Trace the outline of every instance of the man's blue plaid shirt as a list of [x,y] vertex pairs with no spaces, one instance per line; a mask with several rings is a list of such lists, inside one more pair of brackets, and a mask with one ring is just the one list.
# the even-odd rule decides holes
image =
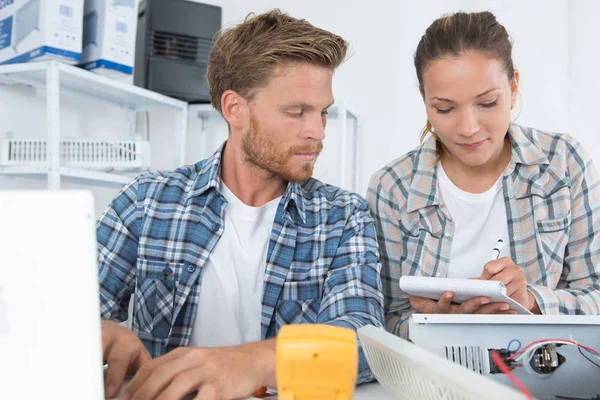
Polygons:
[[[222,147],[212,157],[170,173],[149,172],[141,175],[119,193],[97,223],[101,318],[125,321],[130,297],[134,296],[132,328],[153,356],[157,357],[177,347],[188,345],[196,315],[202,282],[202,269],[224,231],[224,214],[228,203],[218,191]],[[289,183],[277,210],[269,242],[262,300],[262,339],[276,336],[281,326],[294,323],[317,323],[337,325],[357,329],[370,323],[381,328],[383,319],[383,301],[378,250],[374,225],[367,204],[360,196],[312,179],[302,183]],[[361,350],[359,366],[359,383],[372,378]]]

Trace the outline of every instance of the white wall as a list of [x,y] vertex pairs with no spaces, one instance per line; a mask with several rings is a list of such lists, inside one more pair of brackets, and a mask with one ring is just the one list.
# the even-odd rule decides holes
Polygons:
[[[361,150],[359,192],[364,195],[370,175],[386,163],[418,145],[418,135],[425,121],[425,114],[419,94],[412,59],[417,43],[427,26],[441,14],[460,10],[471,11],[492,10],[514,38],[514,62],[521,72],[521,104],[517,107],[518,123],[539,128],[570,133],[584,143],[596,162],[600,164],[600,141],[596,132],[600,122],[600,79],[597,73],[600,57],[597,42],[600,32],[597,22],[600,16],[600,2],[593,0],[513,0],[495,1],[473,0],[386,1],[332,0],[211,0],[204,2],[222,6],[224,28],[239,22],[251,11],[258,12],[277,7],[297,17],[305,18],[316,25],[338,33],[350,41],[353,55],[337,72],[334,81],[335,99],[345,99],[361,116]],[[28,90],[0,87],[0,136],[7,131],[23,134],[40,134],[43,130],[43,104],[41,99],[32,103]],[[64,135],[119,135],[126,125],[124,113],[103,108],[96,110],[94,105],[68,100],[63,115]],[[172,115],[165,113],[150,117],[153,168],[173,168],[172,158],[174,121]],[[186,162],[191,163],[211,152],[224,135],[222,131],[205,141],[202,136],[200,121],[190,120],[189,144]],[[335,183],[339,159],[329,138],[317,172]],[[115,190],[96,191],[100,210],[109,201]],[[23,182],[2,180],[0,188],[22,186]],[[208,131],[214,132],[215,124],[207,124]],[[140,120],[140,131],[145,128]]]
[[569,97],[569,128],[573,135],[584,143],[592,156],[597,168],[600,169],[600,76],[599,72],[600,58],[600,47],[598,43],[600,36],[600,2],[595,0],[578,0],[569,2],[569,57],[568,74],[570,86]]

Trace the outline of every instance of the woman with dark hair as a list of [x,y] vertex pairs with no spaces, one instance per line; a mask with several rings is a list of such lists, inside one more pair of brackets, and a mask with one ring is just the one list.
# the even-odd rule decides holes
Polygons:
[[[581,144],[568,135],[549,133],[511,123],[511,110],[515,103],[519,86],[519,74],[512,62],[512,43],[506,30],[490,12],[470,13],[460,12],[434,20],[419,42],[414,59],[420,89],[428,119],[422,134],[422,144],[411,152],[393,161],[372,176],[367,196],[376,224],[381,255],[387,326],[390,331],[403,336],[407,335],[407,321],[410,313],[516,313],[505,303],[490,303],[488,298],[478,297],[460,304],[452,304],[453,293],[446,293],[438,301],[407,295],[400,290],[398,280],[402,275],[472,278],[503,281],[509,296],[536,314],[598,314],[600,310],[600,191],[596,169]],[[500,238],[505,245],[499,260],[489,261],[489,254]]]

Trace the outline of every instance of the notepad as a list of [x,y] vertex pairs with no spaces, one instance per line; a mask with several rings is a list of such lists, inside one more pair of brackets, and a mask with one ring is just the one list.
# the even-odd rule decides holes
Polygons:
[[454,292],[453,302],[459,304],[475,297],[484,296],[489,298],[491,302],[504,302],[508,304],[511,309],[515,310],[520,314],[526,314],[531,315],[532,313],[519,303],[507,296],[506,287],[502,282],[498,281],[467,279],[428,277],[407,276],[402,276],[399,281],[400,289],[407,294],[417,296],[438,300],[445,292]]

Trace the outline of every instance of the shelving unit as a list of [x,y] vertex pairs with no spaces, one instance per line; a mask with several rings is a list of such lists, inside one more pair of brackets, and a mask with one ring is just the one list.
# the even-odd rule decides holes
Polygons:
[[131,177],[124,173],[111,173],[82,168],[73,168],[61,164],[60,159],[61,134],[60,119],[60,96],[73,96],[128,110],[128,127],[124,138],[132,142],[135,136],[137,113],[164,110],[174,111],[177,115],[175,127],[176,149],[175,156],[177,165],[183,165],[185,155],[187,128],[188,107],[187,103],[139,87],[109,79],[79,68],[53,61],[0,66],[0,84],[21,84],[45,90],[46,106],[46,148],[45,165],[34,164],[12,165],[0,165],[0,175],[18,176],[42,179],[47,177],[49,189],[60,189],[61,179],[80,183],[111,186],[116,185],[120,186],[130,181]]
[[[350,182],[351,180],[351,191],[358,191],[358,172],[359,148],[358,144],[359,134],[359,118],[358,114],[348,107],[345,101],[338,101],[328,109],[328,118],[333,119],[338,119],[342,118],[346,121],[350,120],[352,129],[351,140],[352,140],[351,171]],[[221,115],[209,104],[201,104],[199,105],[190,105],[188,109],[190,117],[199,118],[202,122],[202,134],[204,139],[208,138],[205,128],[208,121],[214,119],[224,121]],[[346,182],[347,165],[348,157],[347,153],[348,135],[348,123],[339,123],[338,129],[340,138],[339,149],[341,162],[340,169],[340,182]]]

